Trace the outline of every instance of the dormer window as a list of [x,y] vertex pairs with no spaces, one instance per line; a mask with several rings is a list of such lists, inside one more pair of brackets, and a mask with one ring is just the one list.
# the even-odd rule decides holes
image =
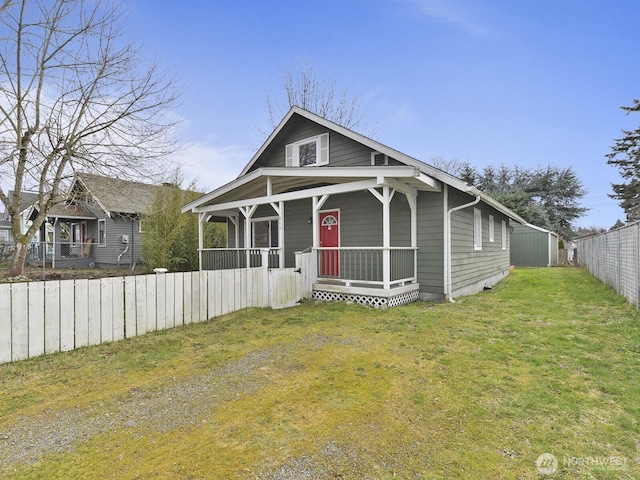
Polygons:
[[300,167],[326,165],[329,163],[329,133],[319,135],[305,139],[286,145],[285,149],[286,167]]

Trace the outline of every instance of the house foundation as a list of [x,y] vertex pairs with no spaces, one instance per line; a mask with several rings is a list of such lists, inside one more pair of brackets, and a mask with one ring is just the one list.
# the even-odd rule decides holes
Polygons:
[[367,286],[350,286],[322,283],[317,283],[313,285],[312,299],[327,301],[339,301],[352,302],[370,306],[377,308],[384,307],[392,307],[407,304],[419,300],[419,284],[413,284],[386,289],[378,288]]

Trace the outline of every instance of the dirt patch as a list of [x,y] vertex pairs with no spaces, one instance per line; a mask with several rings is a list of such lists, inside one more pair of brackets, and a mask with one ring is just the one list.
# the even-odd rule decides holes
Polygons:
[[49,281],[73,279],[91,279],[122,276],[139,275],[146,273],[143,269],[138,268],[134,270],[118,268],[94,268],[72,269],[64,269],[60,268],[52,269],[45,269],[33,267],[29,267],[25,268],[24,277],[12,278],[9,274],[9,267],[4,267],[0,269],[0,283],[16,281]]

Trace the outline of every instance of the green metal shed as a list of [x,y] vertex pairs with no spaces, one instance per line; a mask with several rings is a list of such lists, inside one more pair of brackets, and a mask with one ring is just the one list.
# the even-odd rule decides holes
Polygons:
[[524,267],[548,267],[557,265],[558,261],[558,235],[551,231],[529,224],[523,225],[512,221],[510,224],[512,228],[510,252],[512,265]]

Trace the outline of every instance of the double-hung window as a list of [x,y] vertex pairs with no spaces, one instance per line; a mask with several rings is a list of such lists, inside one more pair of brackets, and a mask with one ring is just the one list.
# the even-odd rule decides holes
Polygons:
[[98,245],[102,246],[106,245],[106,219],[99,219],[98,222]]
[[329,163],[329,134],[325,133],[289,144],[285,146],[286,167],[300,167],[326,165]]
[[474,224],[473,234],[474,246],[474,250],[482,250],[482,219],[481,210],[474,208]]
[[277,248],[279,245],[278,238],[279,240],[278,229],[278,219],[266,218],[252,219],[253,241],[253,248]]
[[502,250],[506,250],[507,248],[507,227],[506,223],[503,219],[502,221],[501,228],[501,242]]
[[494,219],[493,215],[489,215],[489,222],[488,226],[489,230],[489,242],[491,243],[495,241],[494,223]]

